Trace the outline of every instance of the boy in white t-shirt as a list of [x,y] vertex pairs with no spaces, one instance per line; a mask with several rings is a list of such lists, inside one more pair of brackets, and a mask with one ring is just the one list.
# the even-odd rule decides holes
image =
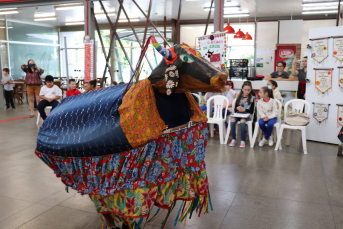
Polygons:
[[37,107],[38,110],[43,120],[47,119],[46,118],[45,107],[50,106],[52,107],[52,111],[59,103],[58,99],[59,100],[62,95],[62,91],[61,90],[58,86],[54,85],[54,81],[53,76],[49,75],[48,74],[45,78],[45,83],[46,85],[41,88],[40,93],[40,98],[42,99],[39,103]]

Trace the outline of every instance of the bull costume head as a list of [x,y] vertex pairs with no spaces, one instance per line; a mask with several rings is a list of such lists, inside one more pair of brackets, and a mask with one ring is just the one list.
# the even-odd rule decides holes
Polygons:
[[225,91],[225,87],[224,87],[228,74],[219,70],[209,62],[203,58],[199,52],[191,48],[185,44],[179,44],[167,49],[159,44],[153,36],[152,39],[152,43],[154,47],[164,58],[156,68],[152,72],[149,78],[154,87],[158,89],[160,93],[165,93],[169,95],[172,93],[199,92],[221,92]]

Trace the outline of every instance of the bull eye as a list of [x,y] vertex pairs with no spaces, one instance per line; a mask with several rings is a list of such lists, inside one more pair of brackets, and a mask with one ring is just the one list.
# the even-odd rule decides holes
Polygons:
[[186,54],[182,54],[181,53],[180,58],[183,62],[190,63],[194,62],[193,58]]

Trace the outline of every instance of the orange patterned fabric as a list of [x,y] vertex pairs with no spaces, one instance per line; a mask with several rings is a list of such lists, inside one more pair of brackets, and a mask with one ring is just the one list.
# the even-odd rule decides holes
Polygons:
[[185,93],[188,99],[190,107],[191,110],[193,115],[192,114],[191,121],[196,122],[206,122],[208,121],[207,117],[203,111],[201,109],[196,101],[193,97],[191,93],[189,92],[187,93]]
[[120,115],[120,125],[132,147],[135,148],[143,145],[150,141],[155,139],[162,134],[163,130],[167,128],[164,122],[161,118],[159,114],[158,110],[156,106],[156,101],[151,82],[147,79],[143,79],[145,80],[140,81],[135,85],[132,86],[123,98],[122,104],[119,109]]

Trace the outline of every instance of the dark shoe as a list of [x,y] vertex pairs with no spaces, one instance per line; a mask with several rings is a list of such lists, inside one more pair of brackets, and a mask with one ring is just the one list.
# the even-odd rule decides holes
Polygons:
[[343,145],[339,145],[338,148],[337,156],[342,157],[343,157],[343,153],[342,155],[343,149]]
[[30,118],[33,118],[34,116],[35,115],[30,115]]

